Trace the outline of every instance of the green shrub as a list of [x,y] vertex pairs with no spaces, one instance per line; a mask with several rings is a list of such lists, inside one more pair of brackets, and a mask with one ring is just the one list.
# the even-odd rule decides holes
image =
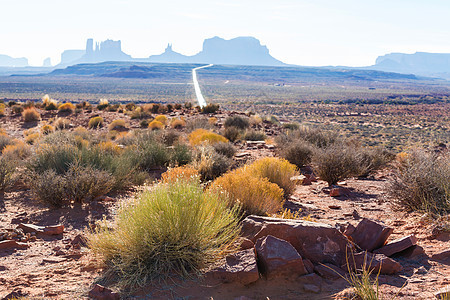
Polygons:
[[68,202],[67,201],[65,187],[66,182],[63,175],[57,174],[52,168],[41,173],[33,172],[29,175],[29,184],[32,192],[35,197],[42,202],[50,205],[56,207],[61,207]]
[[397,204],[409,210],[428,211],[447,214],[450,212],[450,156],[449,152],[441,154],[431,153],[424,150],[415,150],[406,155],[402,161],[398,162],[394,173],[389,182],[388,192],[395,198]]
[[78,157],[79,150],[76,146],[68,143],[55,143],[51,144],[43,144],[36,150],[36,154],[32,158],[28,164],[28,169],[39,174],[44,172],[48,170],[52,170],[60,175],[68,171],[70,166]]
[[277,184],[271,183],[268,179],[252,175],[243,167],[229,172],[215,180],[211,185],[211,189],[215,191],[220,191],[225,195],[229,205],[232,206],[238,204],[246,214],[266,215],[275,213],[282,208],[283,198],[283,191]]
[[90,119],[88,123],[88,128],[95,129],[102,127],[103,127],[104,121],[102,117],[98,116]]
[[187,145],[183,144],[176,144],[173,148],[170,154],[170,160],[172,164],[179,166],[185,165],[191,162],[192,160],[192,154],[190,149]]
[[6,190],[12,186],[14,184],[15,180],[14,175],[16,168],[15,162],[9,159],[2,157],[0,157],[0,198],[2,198]]
[[313,156],[312,164],[317,175],[323,180],[327,182],[330,186],[335,184],[340,181],[352,176],[356,176],[359,171],[359,165],[360,161],[355,153],[355,149],[342,143],[335,143],[328,147],[316,150]]
[[379,147],[374,148],[362,148],[357,152],[359,169],[356,176],[365,177],[370,175],[375,173],[375,172],[384,168],[395,158],[394,154],[386,149]]
[[226,172],[231,168],[232,164],[232,160],[223,155],[218,153],[210,146],[204,146],[197,149],[196,159],[194,165],[197,169],[200,175],[201,180],[204,181],[212,180],[220,176]]
[[266,138],[266,136],[264,132],[260,132],[252,130],[248,131],[244,134],[244,140],[249,141],[264,141]]
[[229,158],[233,158],[236,152],[236,150],[234,146],[230,143],[225,143],[221,142],[213,145],[213,147],[216,152]]
[[305,141],[299,140],[291,143],[286,146],[281,152],[281,156],[286,159],[291,163],[295,165],[299,168],[310,164],[314,151],[314,147],[309,143]]
[[241,130],[244,130],[249,127],[249,121],[247,117],[235,116],[231,116],[226,119],[224,124],[226,128],[227,127],[235,127]]
[[299,175],[296,166],[288,162],[287,160],[273,157],[266,157],[257,160],[249,166],[246,171],[255,176],[266,178],[271,182],[276,184],[283,189],[285,197],[289,197],[294,191],[296,186],[294,182],[290,180],[291,177]]
[[150,191],[143,192],[134,204],[124,208],[118,215],[113,229],[109,229],[106,224],[98,224],[93,233],[88,235],[88,246],[103,259],[108,268],[108,273],[117,275],[122,286],[130,287],[143,286],[150,281],[165,279],[176,274],[187,276],[197,273],[210,264],[217,262],[220,258],[234,250],[233,244],[239,232],[237,213],[236,209],[228,209],[225,202],[220,200],[218,195],[209,191],[204,192],[201,186],[192,182],[179,181],[172,184],[160,184]]

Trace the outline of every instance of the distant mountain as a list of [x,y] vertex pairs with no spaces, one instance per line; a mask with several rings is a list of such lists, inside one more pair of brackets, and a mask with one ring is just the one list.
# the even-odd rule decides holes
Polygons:
[[0,66],[5,67],[24,67],[28,66],[28,62],[27,58],[15,58],[5,55],[1,55],[0,53]]
[[271,66],[284,66],[285,64],[271,56],[267,47],[262,45],[259,40],[253,37],[239,37],[228,40],[226,40],[216,36],[216,37],[204,40],[202,51],[195,55],[191,56],[186,56],[172,50],[172,46],[170,43],[163,54],[155,55],[149,57],[149,62],[178,63],[206,63],[228,65],[248,65]]
[[367,68],[377,70],[401,73],[407,73],[411,74],[445,78],[450,79],[450,54],[444,53],[435,53],[417,52],[413,54],[393,53],[377,57],[375,65]]

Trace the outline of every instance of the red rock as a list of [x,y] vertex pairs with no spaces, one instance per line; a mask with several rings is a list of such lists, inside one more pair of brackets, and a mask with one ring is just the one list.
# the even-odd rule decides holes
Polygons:
[[351,224],[348,224],[348,225],[344,231],[344,233],[343,234],[349,237],[351,237],[351,236],[354,232],[356,228],[356,227]]
[[239,244],[239,250],[243,250],[252,249],[254,248],[254,243],[249,239],[241,237],[237,241],[238,246]]
[[17,290],[12,292],[11,292],[2,298],[2,300],[12,300],[19,299],[26,296],[22,291],[23,290]]
[[450,296],[450,285],[447,285],[447,286],[439,290],[435,293],[435,297],[438,299],[448,299]]
[[302,258],[305,258],[316,264],[321,263],[331,263],[339,265],[344,264],[346,260],[345,255],[349,242],[345,236],[337,229],[329,225],[320,223],[301,220],[284,219],[256,216],[249,216],[243,220],[242,230],[243,235],[254,241],[266,236],[271,235],[288,242],[295,248]]
[[450,264],[450,249],[446,249],[446,250],[436,253],[431,256],[431,260],[439,262],[446,264]]
[[340,210],[342,207],[338,205],[329,205],[328,207],[331,209],[336,210]]
[[260,271],[270,279],[275,277],[286,276],[303,275],[307,274],[307,270],[306,270],[301,257],[293,246],[286,241],[270,235],[261,238],[256,242],[255,247],[257,253],[259,265],[261,266]]
[[[314,273],[310,274],[308,274],[300,277],[295,281],[303,285],[303,288],[304,290],[306,285],[314,285],[318,287],[320,292],[320,290],[322,285],[322,281],[323,281],[321,277]],[[308,287],[306,288],[307,290],[308,288]]]
[[341,278],[345,276],[345,272],[340,268],[339,267],[332,264],[321,264],[314,267],[314,271],[318,274],[323,278],[328,279],[337,279]]
[[86,245],[86,239],[83,235],[79,234],[72,239],[70,243],[71,243],[74,248],[78,248],[76,247],[81,246],[85,247]]
[[423,247],[416,245],[414,246],[409,248],[403,251],[396,254],[395,256],[401,256],[406,258],[411,259],[415,258],[421,255],[425,254]]
[[405,237],[404,237],[393,241],[380,248],[375,250],[373,253],[378,254],[383,254],[387,256],[391,256],[394,254],[398,253],[407,249],[417,244],[417,239],[414,235],[410,235]]
[[352,234],[350,234],[351,239],[363,250],[372,251],[381,247],[385,245],[386,241],[393,231],[393,228],[388,227],[379,222],[375,222],[375,221],[364,218],[357,226]]
[[28,248],[28,244],[26,243],[16,242],[18,241],[12,240],[3,240],[5,241],[0,241],[0,249],[16,249],[14,248],[24,249]]
[[121,296],[117,293],[113,292],[109,289],[98,284],[96,284],[90,292],[89,290],[88,296],[96,300],[119,300]]
[[246,249],[238,252],[232,255],[226,257],[224,265],[220,267],[210,271],[206,275],[207,278],[217,279],[225,283],[236,282],[245,285],[247,285],[256,281],[259,279],[259,272],[257,266],[256,258],[254,249]]
[[375,254],[367,252],[362,252],[358,253],[349,254],[348,260],[348,264],[342,266],[342,269],[348,269],[352,270],[355,269],[360,270],[364,268],[373,271],[375,274],[379,272],[384,275],[389,275],[397,273],[402,270],[402,266],[397,262],[390,258],[382,254]]
[[303,259],[303,264],[304,264],[306,269],[308,273],[313,273],[314,271],[314,266],[310,260],[308,259]]
[[306,178],[307,177],[303,175],[300,175],[296,176],[290,177],[290,181],[291,181],[296,185],[302,185],[304,181]]
[[18,228],[21,228],[24,232],[29,233],[36,232],[34,233],[39,233],[47,235],[57,235],[62,234],[64,230],[64,226],[63,225],[45,226],[37,226],[37,225],[21,223],[22,224],[19,224]]

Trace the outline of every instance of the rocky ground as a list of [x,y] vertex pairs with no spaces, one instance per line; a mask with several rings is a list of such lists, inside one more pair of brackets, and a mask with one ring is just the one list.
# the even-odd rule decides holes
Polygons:
[[[122,203],[133,196],[132,192],[122,195],[113,195],[92,202],[88,205],[70,208],[52,209],[33,200],[28,189],[22,185],[17,185],[12,192],[6,194],[3,201],[4,208],[0,215],[0,300],[23,296],[33,299],[89,299],[88,294],[100,277],[103,268],[85,246],[82,236],[89,225],[104,217],[111,218]],[[368,225],[373,236],[364,237],[369,240],[386,237],[388,243],[399,238],[409,237],[389,253],[394,265],[393,270],[379,276],[380,290],[387,299],[433,299],[437,291],[450,285],[450,232],[439,228],[440,223],[426,215],[396,211],[392,201],[386,194],[386,174],[381,173],[370,179],[350,179],[340,183],[340,190],[329,190],[325,182],[319,180],[307,185],[299,184],[295,192],[286,203],[285,207],[312,221],[305,230],[311,229],[320,223],[328,224],[333,236],[344,231],[358,245],[358,233],[358,224],[364,220],[381,222],[381,231],[374,225]],[[150,287],[134,295],[125,297],[142,299],[331,299],[350,285],[338,273],[346,277],[346,269],[340,266],[345,255],[342,248],[330,247],[340,258],[332,265],[326,262],[335,272],[321,265],[321,258],[314,257],[315,249],[301,248],[277,229],[269,232],[270,238],[266,235],[258,236],[256,228],[270,221],[249,219],[246,224],[254,229],[244,232],[247,238],[239,255],[229,259],[228,266],[233,259],[238,264],[242,261],[249,263],[246,269],[238,275],[228,275],[234,272],[212,270],[204,278],[186,282],[174,281]],[[274,156],[278,148],[262,143],[237,144],[236,160],[242,163],[263,156]],[[255,242],[259,260],[271,247],[289,249],[287,263],[271,268],[269,259],[263,271],[260,263],[257,268],[253,246]],[[18,119],[12,118],[4,121],[1,127],[19,139],[24,128]],[[90,116],[76,119],[77,125],[86,125]],[[119,117],[118,113],[105,113],[105,121]],[[95,291],[98,298],[108,292],[98,287]],[[299,271],[293,275],[282,273],[290,269]],[[273,134],[274,128],[265,128],[269,136]],[[114,292],[107,297],[98,299],[114,299]],[[134,120],[130,127],[138,127],[138,122]]]

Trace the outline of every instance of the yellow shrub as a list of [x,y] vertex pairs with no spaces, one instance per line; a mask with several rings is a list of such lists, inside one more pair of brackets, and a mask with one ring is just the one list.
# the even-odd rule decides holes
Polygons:
[[118,131],[126,129],[126,124],[125,120],[121,119],[117,119],[110,123],[110,125],[108,127],[109,130],[114,130]]
[[6,157],[11,160],[18,159],[22,160],[28,158],[31,154],[30,146],[21,141],[17,141],[14,145],[7,145],[2,151],[3,158],[4,157]]
[[208,123],[213,126],[217,124],[218,120],[216,117],[211,117],[209,118],[208,119]]
[[286,209],[285,207],[285,209],[279,212],[272,215],[271,216],[275,218],[290,219],[298,219],[300,218],[300,214],[301,210],[299,210],[295,212],[293,212],[289,209]]
[[75,107],[72,103],[68,102],[68,103],[61,104],[58,108],[59,112],[66,113],[71,113],[75,111]]
[[99,116],[98,116],[90,119],[88,123],[88,127],[92,129],[96,129],[102,127],[104,122],[103,118]]
[[299,175],[299,173],[296,166],[288,162],[287,160],[273,157],[266,157],[258,160],[251,164],[248,168],[248,172],[255,176],[266,178],[271,182],[276,184],[283,189],[286,197],[290,196],[294,191],[296,186],[294,182],[290,180],[291,177]]
[[275,184],[270,182],[265,178],[260,177],[256,177],[249,173],[245,167],[227,173],[224,175],[216,179],[212,184],[211,189],[225,193],[228,197],[230,206],[237,204],[241,205],[242,209],[248,214],[254,214],[263,215],[276,213],[282,208],[283,198],[283,190]]
[[40,133],[30,133],[28,134],[27,134],[25,138],[25,142],[29,144],[34,144],[36,140],[38,140],[40,137],[41,136]]
[[209,144],[213,144],[221,142],[225,143],[229,141],[224,137],[220,135],[204,129],[197,129],[191,133],[188,137],[190,144],[194,146],[200,144],[204,142]]
[[180,180],[189,181],[193,180],[194,181],[199,181],[200,179],[198,171],[194,167],[186,165],[185,166],[177,167],[169,169],[169,170],[162,174],[162,182],[165,183],[173,183]]
[[40,117],[40,115],[35,108],[27,108],[22,112],[22,116],[25,122],[32,122],[39,121]]
[[122,150],[117,144],[111,141],[106,141],[108,142],[101,142],[96,146],[103,152],[115,154],[119,154]]
[[180,119],[172,119],[171,122],[171,127],[177,129],[179,129],[185,126],[186,126],[186,122],[184,120]]
[[6,107],[4,103],[0,103],[0,116],[5,116],[5,111]]
[[153,120],[153,121],[149,123],[148,128],[152,129],[153,130],[157,130],[162,129],[164,128],[164,124],[156,120]]
[[167,117],[164,115],[159,115],[155,117],[155,120],[162,123],[162,124],[167,125],[168,121]]
[[249,121],[251,125],[258,125],[262,123],[262,118],[258,115],[255,115],[251,116]]
[[55,131],[55,127],[51,125],[47,124],[43,125],[41,129],[41,133],[45,135],[51,133]]
[[55,100],[50,98],[49,95],[45,95],[42,99],[43,105],[46,110],[56,110],[58,107],[58,102]]
[[8,136],[7,132],[2,128],[0,128],[0,136]]
[[89,145],[89,141],[83,138],[83,136],[79,135],[75,135],[75,144],[78,149],[87,148]]

